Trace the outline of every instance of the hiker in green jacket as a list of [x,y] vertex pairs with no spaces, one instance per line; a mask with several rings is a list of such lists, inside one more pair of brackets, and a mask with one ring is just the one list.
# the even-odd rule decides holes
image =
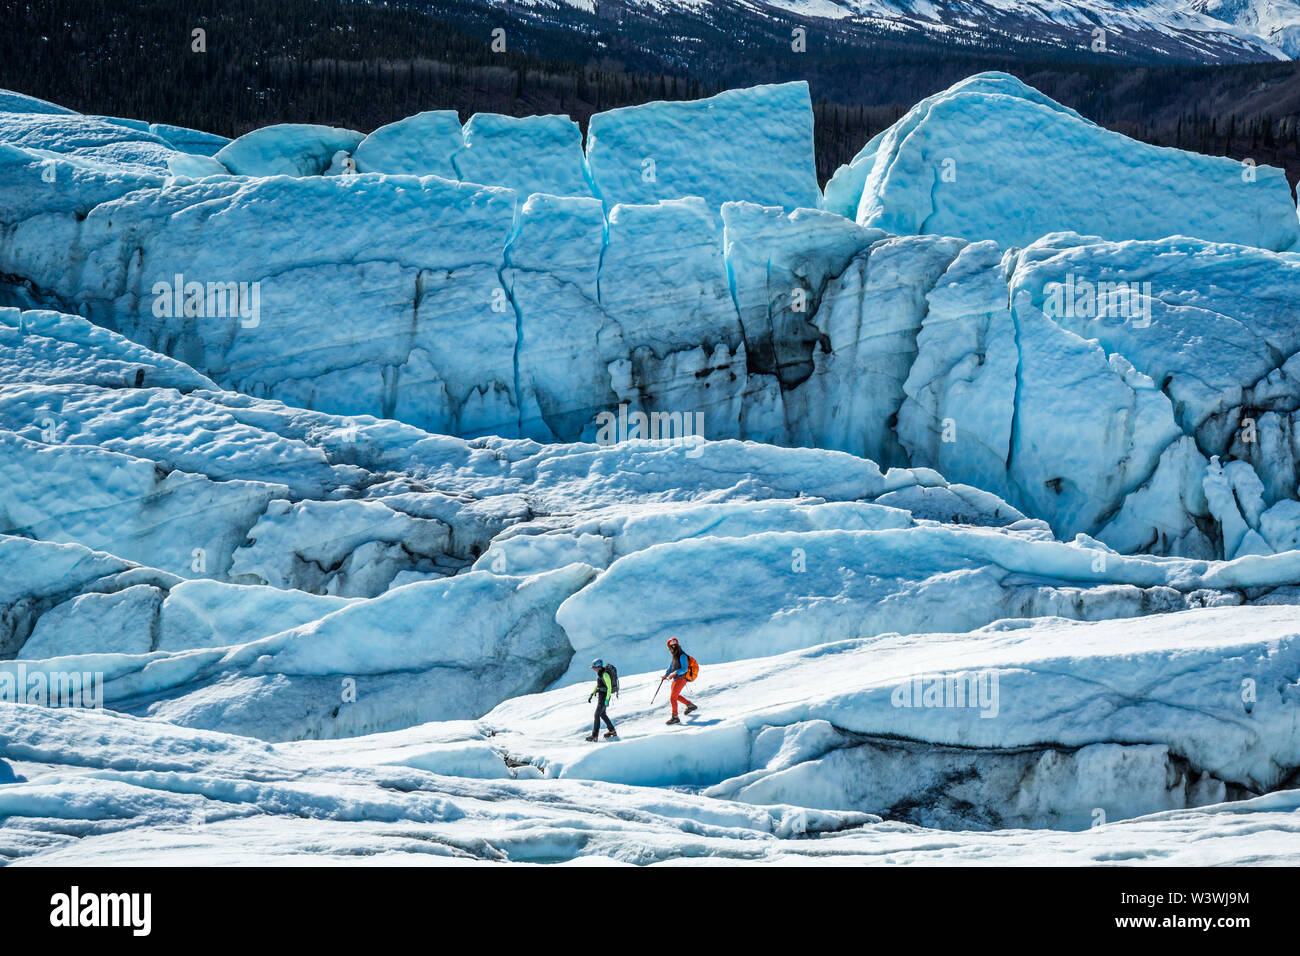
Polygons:
[[617,739],[616,729],[605,711],[614,691],[614,683],[602,659],[595,659],[591,665],[591,669],[596,672],[596,687],[589,696],[589,702],[595,697],[596,705],[592,734],[585,739],[590,742],[597,742],[602,719],[609,730],[604,734],[605,739]]

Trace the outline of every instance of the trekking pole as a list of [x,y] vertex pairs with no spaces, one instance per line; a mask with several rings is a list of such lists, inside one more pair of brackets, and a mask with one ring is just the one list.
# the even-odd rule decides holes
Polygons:
[[661,688],[665,678],[661,678],[660,684],[656,688],[654,695],[652,698],[652,706],[657,698],[657,694],[659,689]]

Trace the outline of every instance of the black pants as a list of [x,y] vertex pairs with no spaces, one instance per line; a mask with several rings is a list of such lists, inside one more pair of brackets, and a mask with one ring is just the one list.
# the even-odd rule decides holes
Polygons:
[[593,727],[592,736],[598,736],[601,721],[603,720],[610,733],[615,733],[615,727],[607,715],[606,710],[606,702],[603,694],[598,695],[593,723]]

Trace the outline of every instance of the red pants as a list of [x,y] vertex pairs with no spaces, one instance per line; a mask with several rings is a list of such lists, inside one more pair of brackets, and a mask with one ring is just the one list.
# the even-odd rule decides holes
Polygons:
[[673,716],[678,716],[678,702],[685,704],[693,704],[680,693],[688,682],[685,677],[673,678],[671,689],[671,695],[670,699]]

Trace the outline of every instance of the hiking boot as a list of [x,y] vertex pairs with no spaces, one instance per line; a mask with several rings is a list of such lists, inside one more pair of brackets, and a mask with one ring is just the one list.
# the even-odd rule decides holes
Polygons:
[[584,739],[589,742],[595,742],[599,740],[597,734],[593,733]]
[[691,714],[695,710],[699,709],[698,706],[692,703],[687,703],[684,710],[684,714],[687,715]]
[[609,731],[604,734],[604,739],[608,740],[613,739],[617,739],[617,733],[613,731]]
[[669,725],[678,724],[680,723],[680,719],[677,715],[673,715],[666,723]]

